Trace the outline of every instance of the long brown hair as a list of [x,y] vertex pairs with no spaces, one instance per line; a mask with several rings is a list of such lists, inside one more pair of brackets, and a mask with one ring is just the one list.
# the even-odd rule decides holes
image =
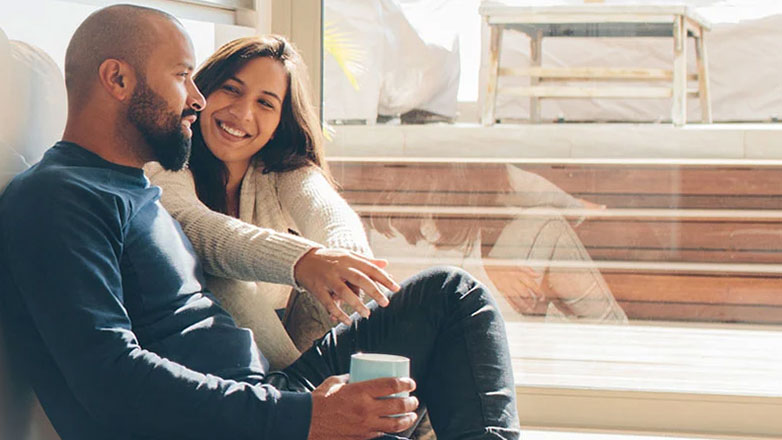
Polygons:
[[[283,101],[280,122],[273,137],[253,158],[263,163],[263,173],[289,171],[308,166],[318,166],[329,182],[333,182],[325,160],[323,135],[317,111],[312,103],[306,66],[296,48],[282,36],[266,35],[236,39],[222,46],[202,65],[194,76],[195,84],[207,98],[253,59],[265,57],[280,61],[287,74],[288,90]],[[200,200],[213,210],[227,214],[225,189],[228,177],[226,165],[211,153],[203,139],[199,121],[193,126],[192,151],[189,167],[193,174],[197,194]]]

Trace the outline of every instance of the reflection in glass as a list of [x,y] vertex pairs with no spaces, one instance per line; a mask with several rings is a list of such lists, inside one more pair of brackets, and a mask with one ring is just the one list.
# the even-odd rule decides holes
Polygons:
[[558,210],[545,208],[598,209],[603,207],[573,197],[539,175],[508,165],[467,172],[467,164],[459,164],[445,167],[366,167],[356,177],[376,191],[367,191],[358,208],[367,220],[373,248],[377,255],[389,258],[395,265],[424,266],[434,264],[457,264],[477,274],[492,285],[509,308],[521,316],[544,316],[549,320],[578,320],[607,323],[625,323],[627,318],[569,222]]

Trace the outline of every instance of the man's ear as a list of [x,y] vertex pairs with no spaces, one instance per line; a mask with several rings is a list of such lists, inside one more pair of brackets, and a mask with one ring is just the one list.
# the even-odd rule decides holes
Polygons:
[[99,82],[103,89],[110,95],[119,101],[123,102],[130,98],[136,85],[136,77],[134,69],[127,63],[123,61],[115,59],[105,59],[98,68],[99,78]]

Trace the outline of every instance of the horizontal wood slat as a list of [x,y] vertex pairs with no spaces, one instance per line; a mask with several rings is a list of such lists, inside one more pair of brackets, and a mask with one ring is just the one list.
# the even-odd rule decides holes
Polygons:
[[469,163],[439,164],[424,163],[414,164],[332,162],[331,168],[345,195],[350,201],[363,204],[382,203],[382,195],[395,194],[396,203],[415,204],[431,193],[436,193],[436,203],[444,205],[463,205],[471,197],[480,202],[472,205],[492,206],[492,196],[509,193],[507,167],[515,167],[544,177],[575,197],[587,197],[615,208],[625,207],[774,209],[782,208],[782,166],[706,166],[664,165],[646,166],[629,164],[603,165],[559,165],[531,164],[520,166],[500,164]]

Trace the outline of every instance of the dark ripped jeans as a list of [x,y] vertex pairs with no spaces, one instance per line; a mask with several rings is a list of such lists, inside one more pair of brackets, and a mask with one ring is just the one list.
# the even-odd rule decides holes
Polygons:
[[371,318],[362,319],[354,313],[352,326],[338,325],[317,342],[280,375],[272,373],[267,380],[279,387],[302,391],[311,391],[329,376],[348,373],[351,353],[371,352],[401,355],[411,359],[411,375],[418,385],[414,393],[428,410],[432,425],[439,440],[460,439],[518,439],[520,435],[512,370],[503,320],[489,290],[464,271],[453,268],[435,268],[420,273],[404,282],[400,291],[391,296],[389,307],[381,308],[373,301],[368,305],[372,311]]

